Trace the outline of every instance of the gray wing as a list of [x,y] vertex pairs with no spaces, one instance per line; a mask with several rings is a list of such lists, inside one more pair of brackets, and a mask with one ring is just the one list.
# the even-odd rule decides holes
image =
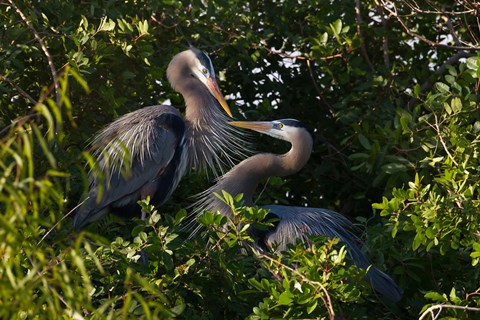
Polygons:
[[[142,197],[148,195],[153,196],[159,190],[163,191],[162,195],[155,195],[158,200],[156,205],[160,205],[171,193],[176,187],[185,170],[185,123],[179,112],[174,107],[161,105],[143,108],[123,116],[103,129],[93,141],[93,145],[97,159],[95,168],[89,174],[90,187],[88,197],[78,210],[74,222],[74,227],[78,229],[86,224],[99,219],[104,215],[108,206],[120,207],[134,204]],[[167,180],[163,175],[168,175]],[[162,182],[162,186],[157,185]]]
[[299,240],[306,242],[309,236],[316,235],[324,235],[331,238],[336,237],[346,244],[348,254],[359,268],[365,269],[369,268],[365,278],[372,286],[376,290],[388,299],[395,302],[400,300],[403,294],[403,290],[396,284],[392,278],[374,266],[371,266],[371,262],[360,249],[358,237],[354,233],[355,227],[347,218],[340,214],[330,210],[319,208],[297,207],[274,205],[269,205],[263,207],[279,217],[279,221],[275,229],[267,234],[266,241],[269,244],[277,243],[280,250],[285,250],[288,243],[292,244]]
[[[358,248],[359,239],[354,234],[355,227],[347,218],[340,214],[330,210],[318,208],[300,207],[274,205],[262,206],[279,217],[279,221],[274,231],[267,234],[267,239],[268,243],[278,243],[280,251],[287,249],[287,244],[291,244],[298,240],[307,241],[309,236],[316,235],[324,235],[331,238],[337,237],[347,244]],[[363,265],[369,266],[368,260]]]

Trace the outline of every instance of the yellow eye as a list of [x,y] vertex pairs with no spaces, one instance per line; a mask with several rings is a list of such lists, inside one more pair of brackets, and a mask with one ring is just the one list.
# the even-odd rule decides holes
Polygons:
[[275,124],[275,128],[278,129],[282,129],[284,125],[282,123],[278,122],[276,123]]
[[209,73],[208,72],[207,68],[203,67],[205,68],[202,68],[201,72],[205,75]]

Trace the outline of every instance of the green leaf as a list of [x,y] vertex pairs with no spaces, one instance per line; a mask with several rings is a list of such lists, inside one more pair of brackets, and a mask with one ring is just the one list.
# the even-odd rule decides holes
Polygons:
[[478,57],[469,57],[466,61],[466,65],[468,69],[473,70],[478,70],[478,64],[480,60],[479,61]]
[[371,145],[367,138],[362,134],[360,134],[359,133],[358,138],[361,144],[366,150],[370,150],[371,149]]
[[450,93],[450,88],[447,84],[440,82],[436,82],[435,85],[436,90],[441,93],[446,94],[446,93]]
[[425,237],[423,233],[417,231],[417,232],[412,243],[412,248],[414,251],[417,250],[424,241],[425,239]]
[[421,86],[418,84],[416,84],[413,88],[414,96],[418,98],[421,92]]
[[293,301],[292,296],[293,296],[292,293],[288,292],[289,291],[284,291],[284,292],[280,294],[278,303],[281,305],[288,305]]
[[450,75],[446,74],[448,75],[445,75],[445,79],[447,83],[452,84],[454,84],[456,82],[456,78],[454,76]]
[[424,296],[426,298],[435,301],[444,302],[448,302],[448,300],[445,295],[443,295],[437,292],[429,291],[431,292],[427,292]]
[[307,313],[310,314],[316,309],[318,302],[318,300],[316,300],[312,303],[314,304],[309,305],[307,308]]
[[451,104],[450,104],[453,111],[453,112],[457,113],[461,111],[462,111],[462,104],[461,100],[457,97],[454,97],[451,102]]
[[446,66],[448,70],[449,74],[455,77],[457,77],[458,74],[456,69],[452,65],[448,65],[448,63]]
[[328,39],[328,34],[329,33],[325,32],[320,36],[319,41],[322,45],[325,45],[327,43]]
[[340,39],[340,34],[342,27],[342,23],[340,19],[338,19],[332,24],[331,22],[330,26],[330,30],[331,29],[334,36],[335,36],[336,42],[340,45],[342,45],[342,43]]

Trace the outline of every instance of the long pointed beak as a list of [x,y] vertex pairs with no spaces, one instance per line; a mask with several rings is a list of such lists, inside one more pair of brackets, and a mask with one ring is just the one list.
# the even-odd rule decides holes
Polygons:
[[207,80],[208,87],[221,106],[230,117],[233,118],[233,116],[227,103],[219,88],[219,87],[215,79],[211,77],[210,76]]
[[231,124],[230,125],[242,128],[247,129],[253,130],[262,133],[266,133],[270,131],[273,127],[272,122],[266,121],[232,121],[227,123]]

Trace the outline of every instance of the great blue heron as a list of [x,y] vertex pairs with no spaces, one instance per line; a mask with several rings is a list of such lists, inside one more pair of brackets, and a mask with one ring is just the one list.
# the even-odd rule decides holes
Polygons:
[[[287,153],[280,155],[269,153],[260,153],[245,159],[234,167],[227,173],[219,178],[216,184],[199,195],[200,199],[195,205],[195,212],[198,214],[206,210],[214,212],[218,211],[222,214],[233,218],[231,208],[214,194],[223,190],[234,196],[242,193],[245,205],[250,206],[254,204],[252,196],[260,181],[272,176],[286,176],[298,172],[307,162],[311,154],[313,143],[312,135],[299,121],[292,119],[284,119],[268,122],[258,122],[236,121],[229,123],[235,126],[254,130],[291,143],[291,148]],[[337,237],[346,244],[350,256],[359,268],[366,269],[371,265],[370,261],[361,251],[358,244],[359,240],[351,231],[354,227],[350,221],[342,215],[330,210],[319,208],[285,206],[280,205],[268,205],[262,207],[270,211],[267,215],[267,219],[278,219],[274,227],[266,231],[262,231],[251,228],[249,230],[257,248],[262,251],[272,248],[275,242],[279,250],[285,250],[288,244],[294,243],[298,240],[305,241],[312,235],[324,235],[330,237]],[[391,301],[399,301],[403,293],[402,289],[386,274],[374,266],[370,266],[365,278],[375,290]]]
[[[185,117],[175,108],[169,105],[157,105],[143,108],[124,115],[101,130],[93,140],[97,166],[89,175],[89,189],[88,196],[78,210],[74,219],[74,228],[79,229],[92,222],[101,218],[109,212],[119,215],[140,214],[141,208],[136,202],[150,195],[152,204],[157,206],[163,204],[175,189],[187,169],[192,167],[198,170],[211,169],[215,172],[219,168],[222,173],[226,165],[233,166],[233,159],[244,156],[245,146],[241,132],[227,124],[228,119],[218,107],[217,101],[231,118],[232,114],[217,84],[212,63],[208,55],[194,47],[190,48],[174,56],[167,68],[167,77],[173,89],[182,94],[186,105]],[[224,154],[222,159],[217,153]]]

